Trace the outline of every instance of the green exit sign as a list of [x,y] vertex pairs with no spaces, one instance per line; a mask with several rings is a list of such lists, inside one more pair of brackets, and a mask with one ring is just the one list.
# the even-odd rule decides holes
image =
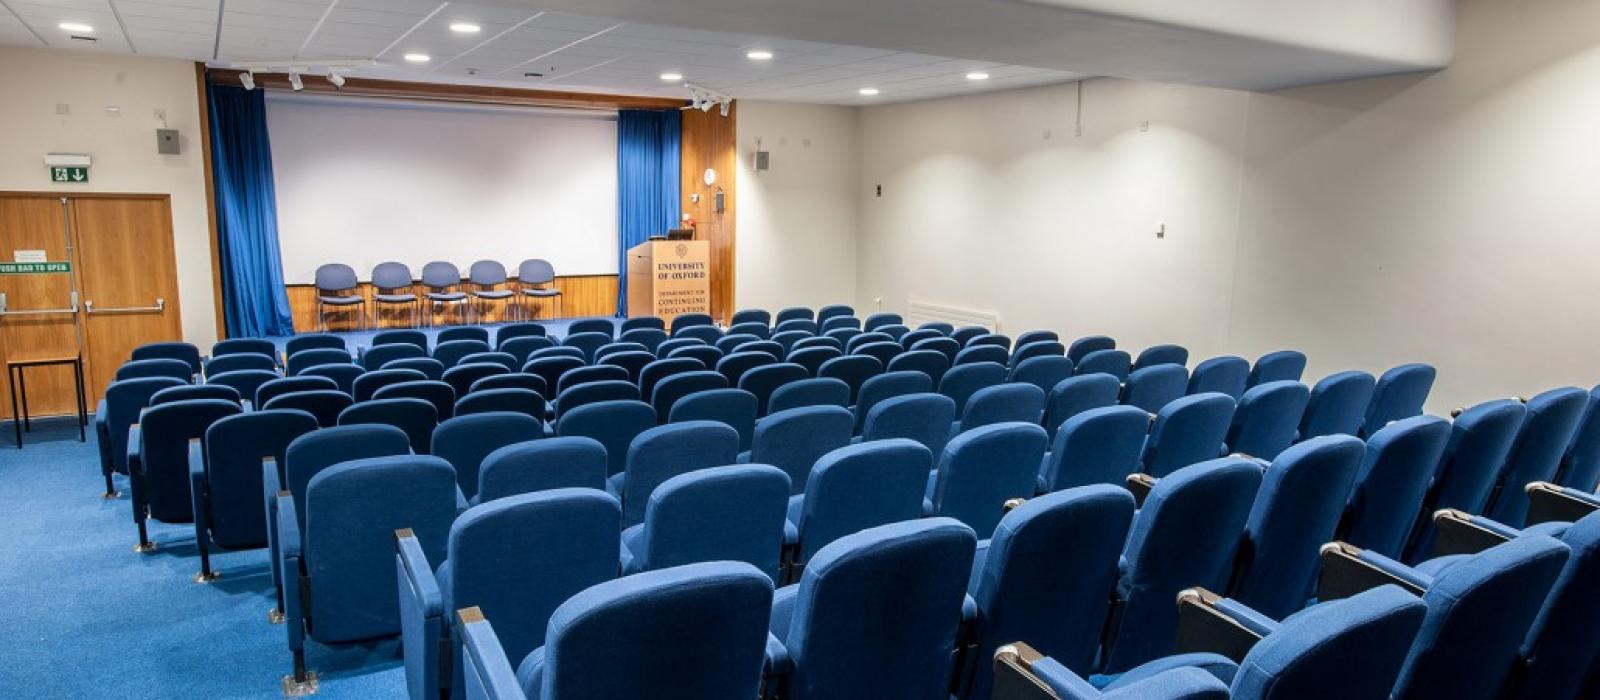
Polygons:
[[71,271],[71,264],[67,261],[60,261],[56,262],[0,262],[0,275],[52,274],[67,273]]
[[67,166],[63,167],[51,166],[49,169],[51,181],[57,183],[78,183],[87,182],[89,178],[89,168],[85,166]]

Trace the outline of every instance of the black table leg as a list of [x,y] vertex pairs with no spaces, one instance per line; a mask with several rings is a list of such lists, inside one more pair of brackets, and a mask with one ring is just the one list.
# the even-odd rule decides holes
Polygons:
[[87,415],[84,380],[81,357],[74,362],[75,380],[75,385],[78,413],[78,420],[80,428],[80,442],[86,442],[86,435]]
[[17,383],[20,389],[23,423],[24,432],[31,432],[31,419],[27,395],[25,379],[25,367],[18,367],[17,372]]
[[22,428],[21,415],[18,408],[17,383],[16,377],[17,373],[14,368],[8,367],[8,378],[10,381],[10,397],[16,441],[16,447],[20,450],[23,446]]

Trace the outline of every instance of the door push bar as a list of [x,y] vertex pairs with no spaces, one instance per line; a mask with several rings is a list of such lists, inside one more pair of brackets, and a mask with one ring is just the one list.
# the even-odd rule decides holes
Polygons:
[[79,296],[77,290],[70,293],[71,306],[64,308],[42,309],[10,310],[8,305],[6,293],[0,292],[0,316],[48,315],[53,314],[72,314],[77,312],[79,307]]
[[158,313],[164,311],[165,305],[165,300],[160,298],[156,298],[154,305],[137,307],[105,308],[96,309],[91,299],[84,302],[86,313],[91,314],[119,314],[142,313],[154,312]]

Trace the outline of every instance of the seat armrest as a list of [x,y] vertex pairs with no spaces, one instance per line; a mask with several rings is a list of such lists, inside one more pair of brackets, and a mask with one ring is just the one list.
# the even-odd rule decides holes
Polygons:
[[[395,531],[397,547],[397,564],[402,586],[408,587],[414,594],[422,615],[430,618],[443,617],[443,600],[437,579],[417,538],[410,528]],[[402,603],[406,599],[402,596]]]
[[518,681],[515,669],[509,660],[491,625],[476,606],[458,611],[458,628],[461,632],[462,644],[463,673],[468,697],[481,698],[485,700],[524,700],[526,696]]
[[1202,668],[1187,667],[1168,670],[1108,691],[1099,691],[1078,675],[1052,659],[1042,656],[1025,644],[1019,642],[1000,647],[995,653],[992,700],[1227,700],[1229,687]]
[[97,403],[94,413],[94,422],[97,428],[100,432],[104,432],[109,423],[109,412],[107,400],[102,397]]
[[1442,509],[1434,513],[1433,518],[1437,534],[1429,557],[1437,557],[1459,554],[1475,554],[1516,537],[1519,533],[1515,530],[1492,520],[1453,509]]
[[209,509],[207,505],[209,498],[206,467],[200,438],[190,439],[187,467],[190,489],[192,513],[197,542],[201,542],[209,526]]
[[765,655],[765,670],[766,678],[764,684],[770,687],[775,686],[778,680],[792,672],[794,662],[784,643],[774,635],[769,633],[766,640]]
[[1349,597],[1381,585],[1395,584],[1418,596],[1424,594],[1431,583],[1430,577],[1387,557],[1340,542],[1332,542],[1322,546],[1320,550],[1323,568],[1318,584],[1318,600],[1331,600]]
[[1534,482],[1527,485],[1525,490],[1530,500],[1530,506],[1526,521],[1527,526],[1548,522],[1574,522],[1600,509],[1600,497],[1576,489],[1563,487],[1546,482]]
[[142,437],[141,426],[137,423],[133,423],[128,430],[128,439],[126,445],[125,463],[129,475],[142,474],[143,470],[140,457]]
[[276,531],[278,569],[282,580],[283,614],[286,620],[286,630],[289,650],[298,653],[304,649],[305,621],[305,603],[302,599],[301,579],[302,571],[302,540],[297,523],[296,510],[292,496],[285,490],[276,495]]
[[1271,461],[1243,452],[1234,452],[1226,456],[1252,461],[1264,469],[1270,468]]
[[1254,645],[1277,627],[1278,623],[1236,601],[1223,598],[1203,588],[1192,588],[1180,592],[1177,601],[1179,610],[1176,649],[1177,654],[1208,652],[1219,654],[1239,664]]
[[1157,483],[1158,479],[1147,474],[1141,473],[1134,473],[1125,478],[1125,486],[1134,496],[1136,503],[1136,507],[1142,507],[1144,502]]
[[[1035,672],[1035,667],[1044,657],[1025,643],[1017,642],[997,648],[993,661],[993,681],[991,695],[992,700],[1060,700],[1075,696],[1058,694],[1047,681]],[[1080,678],[1074,677],[1066,682],[1075,681],[1092,692],[1093,688]]]

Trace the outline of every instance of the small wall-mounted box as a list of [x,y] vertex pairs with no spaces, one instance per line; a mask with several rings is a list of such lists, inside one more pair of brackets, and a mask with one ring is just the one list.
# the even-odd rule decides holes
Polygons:
[[162,155],[181,155],[181,149],[178,130],[162,128],[156,130],[158,153]]

